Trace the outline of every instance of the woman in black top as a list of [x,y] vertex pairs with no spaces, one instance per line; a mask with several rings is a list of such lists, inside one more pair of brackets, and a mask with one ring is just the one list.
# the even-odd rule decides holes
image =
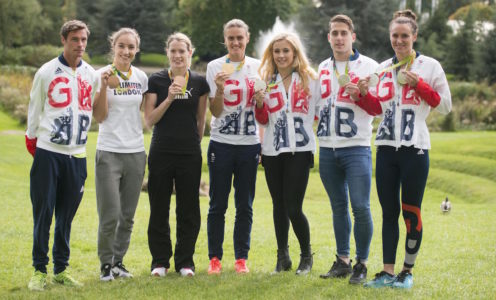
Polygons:
[[209,87],[205,78],[189,69],[193,49],[190,39],[182,33],[175,33],[168,37],[166,44],[166,51],[170,64],[170,68],[151,75],[149,79],[149,88],[145,95],[145,122],[148,127],[154,126],[148,161],[149,176],[148,181],[148,190],[150,205],[150,217],[148,231],[149,248],[152,255],[151,275],[161,277],[166,275],[170,266],[169,261],[172,255],[172,246],[170,236],[169,215],[171,195],[175,184],[176,194],[177,236],[174,254],[175,270],[183,276],[194,276],[194,265],[193,256],[201,222],[199,203],[199,189],[202,161],[200,142],[203,136]]

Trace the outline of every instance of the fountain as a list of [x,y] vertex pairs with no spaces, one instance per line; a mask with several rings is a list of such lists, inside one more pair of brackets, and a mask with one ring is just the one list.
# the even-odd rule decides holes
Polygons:
[[266,31],[261,31],[255,46],[256,53],[258,58],[262,57],[264,51],[274,36],[280,33],[287,32],[294,33],[292,34],[298,35],[293,22],[286,24],[281,21],[279,17],[276,17],[276,20],[272,28]]

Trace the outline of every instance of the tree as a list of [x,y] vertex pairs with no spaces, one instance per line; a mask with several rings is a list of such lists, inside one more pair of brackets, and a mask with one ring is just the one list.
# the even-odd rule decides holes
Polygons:
[[74,16],[75,12],[70,10],[70,1],[62,0],[38,0],[41,7],[41,13],[43,22],[40,26],[40,32],[35,39],[35,44],[47,44],[58,45],[60,42],[60,36],[59,32],[61,27],[63,23]]
[[425,23],[421,23],[418,33],[417,45],[416,48],[421,52],[436,59],[442,63],[445,59],[445,55],[448,49],[446,49],[448,41],[452,33],[451,27],[447,26],[448,14],[446,7],[448,5],[448,1],[442,1],[437,9],[434,13]]
[[44,27],[39,25],[44,23],[43,19],[40,16],[41,12],[41,8],[37,0],[26,0],[22,1],[12,0],[0,0],[0,38],[1,44],[5,47],[17,47],[32,43],[41,27]]
[[181,26],[185,33],[190,35],[193,42],[196,46],[196,53],[204,60],[210,60],[224,54],[225,50],[223,44],[223,24],[234,18],[238,18],[247,23],[250,28],[250,43],[248,44],[247,53],[251,54],[260,31],[265,30],[272,27],[278,15],[284,21],[295,11],[302,0],[257,0],[247,1],[225,0],[181,0],[179,4],[180,15],[179,16]]
[[326,1],[321,1],[319,6],[311,5],[301,10],[298,20],[298,28],[307,49],[307,53],[313,62],[317,63],[329,57],[332,50],[329,45],[327,38],[329,27],[328,25],[331,17],[337,14],[346,14],[353,20],[357,39],[354,46],[362,53],[375,59],[381,61],[391,56],[393,52],[390,45],[388,26],[394,12],[399,6],[398,1],[377,0],[367,1],[363,0],[353,1],[347,1],[330,0]]
[[87,51],[90,56],[94,54],[101,54],[108,50],[108,44],[106,41],[106,32],[103,23],[104,16],[103,11],[103,7],[108,0],[104,0],[100,1],[78,1],[76,5],[76,18],[86,23],[88,26],[91,33],[89,38],[88,43]]
[[142,3],[146,5],[146,9],[141,10],[136,21],[136,28],[140,34],[142,42],[141,48],[143,52],[164,53],[165,40],[167,36],[174,32],[177,27],[174,16],[177,9],[177,1],[157,0],[143,0]]
[[494,7],[481,2],[477,2],[461,7],[454,12],[450,17],[450,19],[458,20],[462,20],[467,17],[470,10],[474,10],[475,19],[479,21],[490,21],[494,12]]
[[[90,50],[90,54],[101,54],[109,52],[108,36],[113,32],[123,27],[130,27],[136,29],[140,35],[141,39],[140,50],[144,52],[163,52],[165,39],[173,30],[175,26],[171,26],[173,19],[172,17],[177,5],[177,1],[163,0],[105,0],[98,2],[94,1],[78,1],[77,16],[89,24],[91,32],[88,49]],[[135,59],[139,62],[139,56]]]
[[470,10],[464,21],[464,25],[462,26],[457,34],[451,37],[447,45],[449,50],[446,59],[446,67],[447,71],[453,74],[458,78],[463,80],[467,80],[471,79],[474,72],[475,54],[474,11]]
[[[494,55],[496,52],[496,26],[491,30],[490,30],[485,38],[484,49],[481,54],[481,61],[483,62],[483,66],[481,69],[483,77],[487,78],[490,84],[496,83],[496,56]],[[496,25],[496,12],[493,16],[493,24]]]

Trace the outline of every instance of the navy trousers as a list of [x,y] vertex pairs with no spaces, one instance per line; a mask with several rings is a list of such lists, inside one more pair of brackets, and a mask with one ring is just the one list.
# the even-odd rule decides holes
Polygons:
[[57,153],[37,148],[30,174],[30,193],[33,210],[34,227],[33,232],[33,247],[32,251],[33,265],[36,270],[46,273],[46,266],[49,262],[48,253],[49,234],[53,216],[55,211],[55,226],[53,246],[52,250],[54,267],[54,273],[57,274],[65,270],[68,265],[70,253],[69,242],[72,222],[83,196],[85,180],[87,176],[86,158],[78,158],[71,156]]
[[210,179],[210,205],[208,215],[207,225],[209,258],[217,257],[218,259],[222,259],[223,253],[223,249],[225,218],[225,213],[228,207],[228,200],[232,184],[235,190],[234,197],[236,212],[233,237],[235,256],[236,259],[247,259],[250,246],[250,239],[251,233],[253,212],[252,207],[255,194],[255,188],[258,164],[261,148],[261,144],[247,145],[235,145],[220,143],[214,141],[210,141],[208,152],[208,163]]

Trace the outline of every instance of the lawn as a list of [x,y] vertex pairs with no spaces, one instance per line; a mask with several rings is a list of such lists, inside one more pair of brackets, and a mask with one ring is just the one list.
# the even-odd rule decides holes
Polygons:
[[[221,276],[208,276],[206,272],[208,261],[206,225],[209,198],[201,197],[202,224],[195,255],[197,274],[194,278],[182,278],[172,271],[166,278],[153,278],[149,276],[151,258],[149,253],[146,234],[149,214],[148,195],[142,192],[136,215],[131,245],[124,262],[136,278],[105,283],[99,282],[99,264],[96,247],[98,222],[94,183],[94,160],[96,133],[90,133],[88,145],[88,174],[83,201],[74,220],[72,229],[70,270],[74,277],[84,283],[84,287],[76,290],[51,283],[44,293],[32,293],[26,287],[31,276],[32,214],[29,193],[29,172],[32,161],[24,146],[23,129],[0,111],[0,184],[2,208],[0,212],[0,298],[38,298],[140,299],[144,298],[161,299],[314,299],[328,298],[349,299],[365,298],[446,299],[494,299],[496,294],[496,176],[496,132],[432,133],[431,169],[422,209],[424,230],[422,245],[414,272],[414,288],[408,292],[389,289],[373,290],[352,286],[345,280],[322,280],[318,275],[327,271],[332,263],[336,249],[332,229],[331,209],[317,171],[312,171],[303,208],[311,225],[311,238],[314,255],[314,267],[310,276],[298,277],[292,272],[274,276],[270,274],[275,265],[276,245],[272,220],[272,206],[262,168],[258,174],[251,248],[248,264],[251,273],[241,276],[235,274],[232,240],[234,211],[232,198],[226,217],[226,232],[224,246],[223,272]],[[374,230],[369,263],[369,278],[381,270],[382,253],[381,246],[381,211],[374,187],[371,196]],[[291,231],[290,238],[290,249],[294,271],[300,259],[297,240]],[[442,214],[439,205],[446,196],[453,202],[453,208],[450,214]],[[404,229],[402,224],[397,262],[402,262],[404,254]],[[175,235],[175,213],[171,209],[171,231]],[[203,179],[208,181],[208,172],[203,172]],[[145,144],[149,145],[151,135],[147,135]],[[204,140],[204,152],[207,144]]]

